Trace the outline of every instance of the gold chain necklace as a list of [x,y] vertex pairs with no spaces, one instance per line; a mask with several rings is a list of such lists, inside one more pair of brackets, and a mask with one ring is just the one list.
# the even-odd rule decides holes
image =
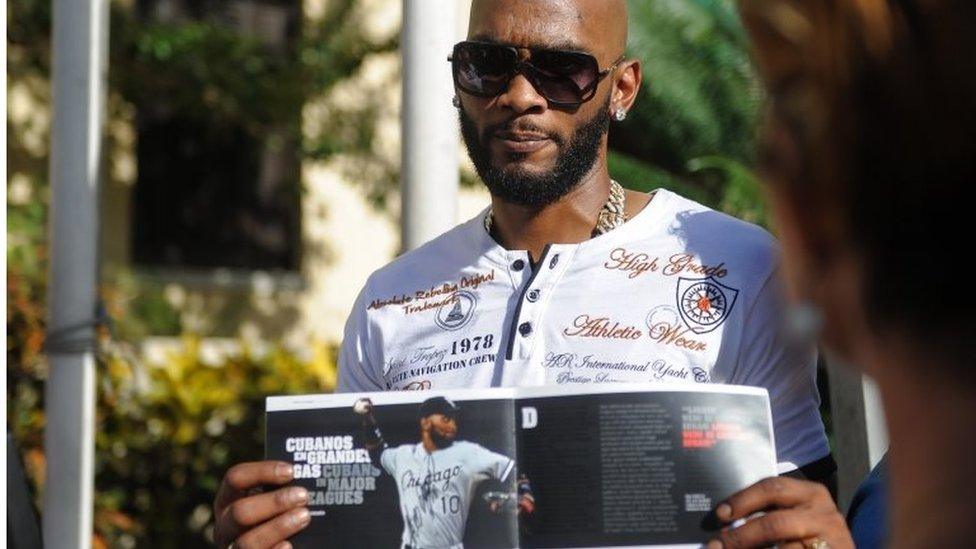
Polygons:
[[[592,238],[607,233],[617,228],[626,222],[625,209],[625,193],[623,187],[617,182],[611,179],[610,184],[610,193],[607,201],[599,213],[596,225],[592,232]],[[484,226],[486,231],[491,235],[493,224],[493,211],[490,207],[488,212],[484,219]]]

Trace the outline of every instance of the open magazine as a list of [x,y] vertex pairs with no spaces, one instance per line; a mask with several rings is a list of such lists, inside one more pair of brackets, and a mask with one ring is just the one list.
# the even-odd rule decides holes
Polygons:
[[771,418],[767,391],[747,386],[608,385],[587,387],[545,387],[451,391],[356,393],[268,398],[267,407],[266,458],[293,462],[297,484],[310,490],[311,524],[290,541],[298,547],[588,547],[699,546],[711,536],[701,525],[706,514],[728,495],[777,472]]

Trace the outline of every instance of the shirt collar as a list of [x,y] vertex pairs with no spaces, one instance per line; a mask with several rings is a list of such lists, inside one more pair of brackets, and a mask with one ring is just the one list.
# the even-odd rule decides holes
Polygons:
[[[552,244],[552,249],[579,248],[579,252],[587,252],[615,247],[634,240],[648,237],[656,231],[666,231],[669,227],[665,225],[667,211],[675,196],[672,192],[665,189],[659,189],[655,191],[653,199],[639,212],[624,224],[612,231],[577,244]],[[468,241],[479,250],[488,260],[501,266],[507,266],[515,259],[528,259],[527,250],[507,250],[494,240],[484,227],[484,218],[490,209],[486,207],[477,216],[465,223],[464,231],[469,235]]]

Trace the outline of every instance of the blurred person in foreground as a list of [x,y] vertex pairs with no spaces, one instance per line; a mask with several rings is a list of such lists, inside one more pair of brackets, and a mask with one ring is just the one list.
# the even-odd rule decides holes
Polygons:
[[[784,249],[785,270],[791,292],[808,319],[822,316],[821,340],[833,354],[864,369],[880,386],[891,443],[886,463],[891,498],[879,506],[888,506],[887,546],[894,548],[972,547],[976,522],[976,478],[972,471],[976,452],[976,370],[972,365],[976,342],[976,318],[957,296],[967,294],[969,279],[963,267],[974,237],[969,208],[976,179],[976,3],[971,0],[742,0],[743,15],[769,96],[760,161]],[[766,513],[722,533],[710,547],[804,547],[820,549],[852,547],[850,536],[831,501],[815,484],[785,479],[766,479],[720,503],[715,514],[727,524],[762,510]]]
[[[662,189],[649,194],[626,190],[609,175],[607,136],[613,122],[624,120],[637,97],[642,78],[640,62],[626,57],[627,13],[625,0],[473,0],[468,37],[450,52],[461,132],[475,168],[491,194],[491,206],[477,216],[370,275],[350,314],[339,359],[339,390],[349,392],[564,384],[692,382],[759,386],[769,390],[780,473],[831,483],[835,469],[818,410],[814,344],[796,344],[785,328],[785,300],[779,287],[777,245],[768,232]],[[250,491],[258,485],[280,485],[288,482],[288,464],[262,462],[238,465],[228,472],[215,505],[217,541],[248,547],[274,546],[308,523],[299,488],[286,488],[255,495]]]

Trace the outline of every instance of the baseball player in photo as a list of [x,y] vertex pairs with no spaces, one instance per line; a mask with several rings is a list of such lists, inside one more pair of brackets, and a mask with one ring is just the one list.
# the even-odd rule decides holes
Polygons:
[[[457,419],[459,407],[444,396],[426,399],[419,408],[420,443],[390,447],[385,441],[372,412],[373,404],[369,399],[359,399],[353,406],[354,411],[361,416],[367,448],[376,464],[393,477],[397,486],[404,527],[401,546],[406,549],[461,548],[468,514],[475,489],[480,482],[491,479],[506,483],[516,469],[514,460],[504,455],[493,452],[475,443],[457,439],[458,428]],[[518,484],[518,513],[531,513],[534,509],[534,500],[526,479],[520,478]],[[507,499],[494,492],[486,499],[492,512],[500,511]]]

